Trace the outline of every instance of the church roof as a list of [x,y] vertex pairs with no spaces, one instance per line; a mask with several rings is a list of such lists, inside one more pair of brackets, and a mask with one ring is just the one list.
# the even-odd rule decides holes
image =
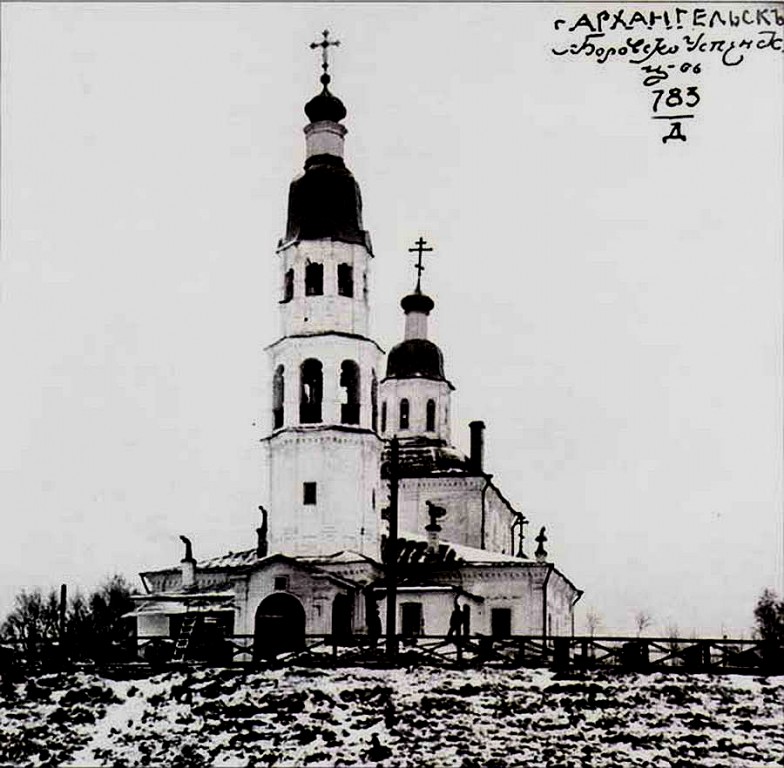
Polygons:
[[347,113],[346,109],[342,101],[330,92],[325,82],[322,91],[309,101],[304,108],[305,113],[311,122],[327,121],[338,122],[346,117]]
[[[521,558],[507,554],[472,547],[447,541],[441,539],[440,546],[445,547],[454,552],[454,557],[449,559],[461,567],[469,565],[480,565],[501,564],[526,566],[537,563],[526,558]],[[408,532],[402,532],[398,540],[400,545],[400,541],[408,541],[421,545],[427,543],[427,539],[419,534]]]
[[389,352],[387,362],[386,378],[398,379],[413,378],[421,378],[446,381],[444,372],[443,355],[439,347],[428,339],[416,338],[410,338],[396,345]]
[[[447,445],[445,441],[426,437],[414,437],[399,439],[399,471],[401,476],[415,477],[435,475],[473,475],[477,473],[472,469],[468,458],[455,448]],[[382,476],[387,477],[386,468],[390,459],[390,447],[388,443],[384,449],[382,460]]]
[[362,227],[362,202],[359,186],[341,158],[333,155],[321,154],[308,158],[305,167],[305,173],[295,179],[290,185],[286,234],[286,241],[329,239],[369,246],[367,234]]

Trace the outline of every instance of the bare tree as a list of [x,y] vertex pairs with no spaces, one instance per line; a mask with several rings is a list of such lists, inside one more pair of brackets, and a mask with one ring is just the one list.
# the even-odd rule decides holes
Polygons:
[[0,627],[0,638],[15,645],[29,658],[36,658],[44,644],[59,640],[59,601],[57,593],[53,589],[45,594],[39,587],[30,591],[23,590],[16,595],[13,608]]
[[637,637],[640,637],[645,630],[652,625],[652,617],[646,610],[639,610],[634,617],[635,626],[637,630]]
[[673,622],[669,622],[666,626],[664,630],[667,643],[672,658],[670,661],[670,666],[680,666],[682,660],[677,655],[681,649],[681,644],[679,641],[681,636],[681,632],[677,624]]
[[769,589],[765,589],[758,600],[754,613],[756,623],[755,634],[763,641],[774,646],[784,646],[784,600],[779,600],[776,593]]
[[131,585],[122,577],[116,575],[107,579],[86,599],[78,592],[70,599],[65,617],[65,636],[61,638],[59,595],[54,589],[44,593],[41,589],[23,590],[15,597],[14,607],[0,624],[0,640],[13,644],[27,659],[34,660],[49,652],[55,643],[70,656],[79,658],[106,659],[115,657],[128,639],[130,626],[122,617],[133,609]]
[[586,612],[585,619],[585,624],[590,637],[594,637],[595,633],[599,629],[603,622],[601,615],[595,608],[591,608]]

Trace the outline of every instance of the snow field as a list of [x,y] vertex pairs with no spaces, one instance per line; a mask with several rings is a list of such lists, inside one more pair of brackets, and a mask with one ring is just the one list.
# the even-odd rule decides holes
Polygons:
[[231,669],[198,669],[160,674],[143,680],[116,681],[80,673],[45,675],[20,684],[0,697],[0,763],[16,765],[197,766],[348,765],[485,767],[520,766],[573,767],[648,766],[658,768],[739,768],[784,765],[784,678],[661,674],[644,675],[593,673],[570,678],[544,671],[491,669],[453,670],[420,667],[412,670],[291,668],[255,672]]

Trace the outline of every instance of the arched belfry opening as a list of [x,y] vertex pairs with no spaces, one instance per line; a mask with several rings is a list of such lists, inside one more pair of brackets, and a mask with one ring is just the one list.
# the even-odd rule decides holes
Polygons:
[[273,396],[273,404],[272,408],[273,414],[273,428],[278,429],[282,427],[284,423],[284,409],[285,381],[284,376],[285,370],[283,365],[278,365],[275,371],[273,378],[272,390]]
[[360,406],[360,370],[358,364],[352,360],[345,360],[341,363],[340,380],[340,385],[344,391],[344,400],[341,406],[341,423],[346,424],[355,425],[359,424]]
[[304,424],[313,423],[318,423],[322,421],[323,377],[323,367],[320,361],[312,357],[302,362],[300,369],[300,422]]
[[263,600],[257,609],[255,616],[253,654],[254,660],[270,659],[281,653],[302,649],[305,644],[305,610],[299,600],[291,594],[281,592],[272,594]]

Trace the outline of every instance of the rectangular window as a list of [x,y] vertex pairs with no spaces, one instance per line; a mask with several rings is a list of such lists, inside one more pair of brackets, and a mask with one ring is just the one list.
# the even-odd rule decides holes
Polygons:
[[283,590],[284,591],[288,590],[289,584],[289,576],[278,576],[274,578],[274,589],[279,591]]
[[338,265],[338,294],[347,297],[353,297],[354,293],[353,286],[353,269],[352,265],[342,263]]
[[323,264],[319,263],[308,263],[305,269],[305,296],[323,295]]
[[400,402],[399,409],[399,427],[402,431],[409,428],[409,403],[408,399],[403,398]]
[[287,270],[284,276],[284,295],[281,303],[286,303],[292,300],[294,293],[294,268]]
[[493,608],[491,611],[491,635],[495,638],[507,638],[511,636],[511,609],[507,608]]
[[303,485],[303,503],[306,505],[315,505],[317,502],[317,484],[314,482],[305,482]]
[[423,632],[422,609],[422,604],[417,602],[401,603],[401,632],[403,636],[410,637],[421,635]]

